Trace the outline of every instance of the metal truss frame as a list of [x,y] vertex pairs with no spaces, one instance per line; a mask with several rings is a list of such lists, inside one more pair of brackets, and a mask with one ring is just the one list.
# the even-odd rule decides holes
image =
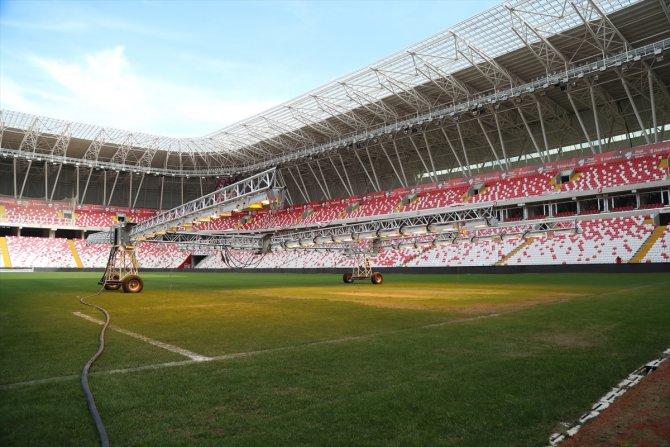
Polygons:
[[[667,40],[634,49],[611,22],[608,15],[637,4],[637,0],[509,0],[375,63],[262,113],[205,136],[197,138],[173,138],[63,121],[10,111],[1,111],[2,129],[24,129],[24,138],[18,150],[3,149],[7,155],[25,157],[38,155],[66,164],[82,163],[106,169],[133,170],[164,175],[222,175],[238,172],[256,172],[271,166],[354,144],[448,115],[466,113],[478,105],[497,103],[551,84],[586,75],[631,59],[648,57],[648,51],[666,51],[670,45]],[[530,57],[543,65],[546,76],[531,82],[524,82],[498,62],[498,57],[526,48]],[[72,137],[92,142],[81,160],[65,158],[63,143]],[[487,89],[474,88],[454,74],[472,69],[491,86]],[[557,36],[574,40],[576,49],[570,54],[562,54],[550,40]],[[167,155],[164,169],[152,167],[151,163],[158,150],[178,155],[177,159]],[[599,50],[599,54],[586,60],[579,49],[587,46]],[[61,141],[45,151],[39,139],[54,138]],[[110,158],[100,160],[101,148],[116,150]],[[179,160],[179,167],[173,170],[166,162],[171,158]],[[440,95],[428,94],[425,86],[433,86]],[[668,7],[661,1],[660,14],[668,14]],[[584,31],[576,36],[573,30],[580,28]],[[555,107],[545,103],[545,109]]]

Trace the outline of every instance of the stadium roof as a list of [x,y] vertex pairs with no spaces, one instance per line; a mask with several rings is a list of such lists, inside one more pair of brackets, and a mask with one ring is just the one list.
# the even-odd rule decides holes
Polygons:
[[[214,173],[257,170],[289,160],[321,153],[425,121],[468,110],[494,98],[500,100],[518,93],[518,89],[547,84],[595,61],[603,61],[661,41],[662,51],[670,38],[670,14],[663,0],[522,0],[504,2],[452,27],[370,65],[278,106],[202,137],[176,138],[132,132],[42,117],[6,110],[2,111],[3,148],[44,152],[38,141],[52,137],[47,150],[58,153],[58,146],[68,146],[59,155],[140,167],[168,167],[172,154],[178,154],[180,172]],[[619,30],[626,27],[626,38]]]

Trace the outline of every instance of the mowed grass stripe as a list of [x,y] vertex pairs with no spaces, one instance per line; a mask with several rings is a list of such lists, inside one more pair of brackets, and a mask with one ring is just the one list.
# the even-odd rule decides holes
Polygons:
[[[335,275],[266,275],[192,274],[169,283],[164,276],[153,274],[147,279],[147,292],[134,297],[111,293],[101,297],[120,326],[205,354],[228,355],[226,347],[260,346],[265,349],[302,345],[299,349],[279,349],[259,355],[132,374],[98,374],[91,383],[114,445],[465,445],[544,445],[556,422],[573,419],[626,374],[670,345],[667,323],[670,318],[670,280],[663,275],[522,275],[462,276],[388,275],[383,286],[362,285],[346,289]],[[20,369],[12,355],[17,350],[5,339],[21,340],[21,349],[37,349],[50,331],[83,341],[97,337],[86,322],[49,324],[43,315],[82,309],[70,304],[74,289],[89,291],[96,278],[35,275],[31,285],[9,285],[0,276],[0,349],[2,374]],[[81,445],[95,443],[95,432],[88,426],[84,400],[74,381],[3,390],[0,406],[0,445]],[[111,332],[108,362],[98,370],[182,361],[178,357]],[[60,353],[64,345],[54,343],[40,350],[64,369],[82,367],[76,361],[80,343],[66,345],[70,352]],[[379,332],[362,343],[305,344],[332,334],[360,337]],[[377,294],[387,290],[395,297],[363,296],[382,303],[343,301],[331,297],[354,291]],[[26,375],[40,378],[46,368],[35,359]],[[473,320],[424,330],[417,328],[468,318]],[[178,315],[180,304],[198,312]],[[486,288],[509,291],[485,295]],[[154,357],[167,354],[173,358],[156,362]],[[47,322],[46,326],[27,326],[26,322]],[[451,293],[424,296],[443,288]],[[495,318],[479,317],[506,312]],[[209,344],[208,352],[196,349]]]

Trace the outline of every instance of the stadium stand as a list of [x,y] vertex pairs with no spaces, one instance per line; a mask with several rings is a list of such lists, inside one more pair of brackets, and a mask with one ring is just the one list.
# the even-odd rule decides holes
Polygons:
[[68,239],[58,238],[24,237],[18,237],[8,236],[6,240],[12,267],[25,268],[43,267],[50,268],[66,267],[73,268],[77,267],[72,251],[68,243]]
[[[596,191],[615,186],[636,185],[668,179],[667,148],[653,152],[646,150],[615,151],[586,159],[574,159],[502,172],[494,172],[468,179],[463,178],[431,185],[293,206],[278,210],[252,210],[195,223],[193,228],[201,231],[246,230],[250,231],[293,226],[320,226],[343,220],[383,216],[387,214],[418,211],[489,202],[500,203],[511,199],[548,196],[569,191]],[[642,216],[633,216],[599,219],[600,208],[581,209],[580,216],[593,215],[593,219],[579,221],[580,234],[537,235],[524,241],[496,236],[496,230],[479,232],[480,239],[466,240],[470,237],[462,234],[459,239],[466,242],[397,249],[387,248],[372,258],[373,266],[386,267],[565,264],[570,263],[612,263],[619,255],[624,262],[669,262],[667,250],[668,230],[656,229]],[[66,202],[48,202],[34,199],[18,201],[0,198],[0,219],[3,224],[56,228],[103,229],[117,224],[117,215],[124,215],[128,221],[138,222],[156,215],[156,210],[80,205],[74,208]],[[87,246],[81,239],[74,239],[69,249],[67,239],[8,236],[5,242],[12,267],[104,267],[108,254],[107,246]],[[239,263],[260,268],[297,268],[347,266],[354,262],[338,253],[319,251],[280,251],[256,258],[248,254],[238,253]],[[141,266],[147,268],[177,268],[185,263],[189,254],[169,245],[140,244],[137,254]],[[652,200],[637,206],[626,204],[612,208],[609,212],[639,212],[663,207],[663,203]],[[197,268],[229,268],[218,253],[201,262]],[[528,220],[546,219],[543,212],[526,216]],[[575,216],[575,211],[564,211],[553,217]],[[517,216],[504,219],[507,223],[524,219]],[[507,232],[520,232],[518,228],[506,228]]]
[[645,216],[636,216],[632,217],[619,217],[615,218],[583,221],[578,224],[581,234],[574,234],[546,235],[529,239],[530,242],[515,254],[505,261],[503,265],[572,264],[595,263],[615,263],[618,256],[625,262],[629,261],[636,253],[655,228],[652,223],[645,223]]
[[161,245],[149,243],[141,243],[136,250],[136,256],[141,268],[178,268],[186,262],[190,253],[179,249],[174,245],[171,244]]
[[656,231],[660,230],[660,234],[643,258],[643,262],[647,263],[656,262],[670,262],[670,226],[666,226],[664,227],[657,227]]

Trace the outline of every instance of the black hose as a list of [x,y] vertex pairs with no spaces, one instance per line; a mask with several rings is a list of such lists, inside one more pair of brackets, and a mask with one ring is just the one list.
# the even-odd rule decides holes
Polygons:
[[80,303],[97,309],[105,315],[106,320],[99,335],[99,346],[97,351],[88,361],[83,368],[81,376],[81,385],[86,397],[88,408],[97,429],[101,447],[109,447],[110,443],[106,430],[95,403],[94,398],[89,386],[88,379],[89,371],[91,367],[104,351],[104,338],[111,319],[109,313],[103,308],[97,305],[85,302],[85,298],[99,295],[104,288],[104,286],[95,294],[80,298]]

